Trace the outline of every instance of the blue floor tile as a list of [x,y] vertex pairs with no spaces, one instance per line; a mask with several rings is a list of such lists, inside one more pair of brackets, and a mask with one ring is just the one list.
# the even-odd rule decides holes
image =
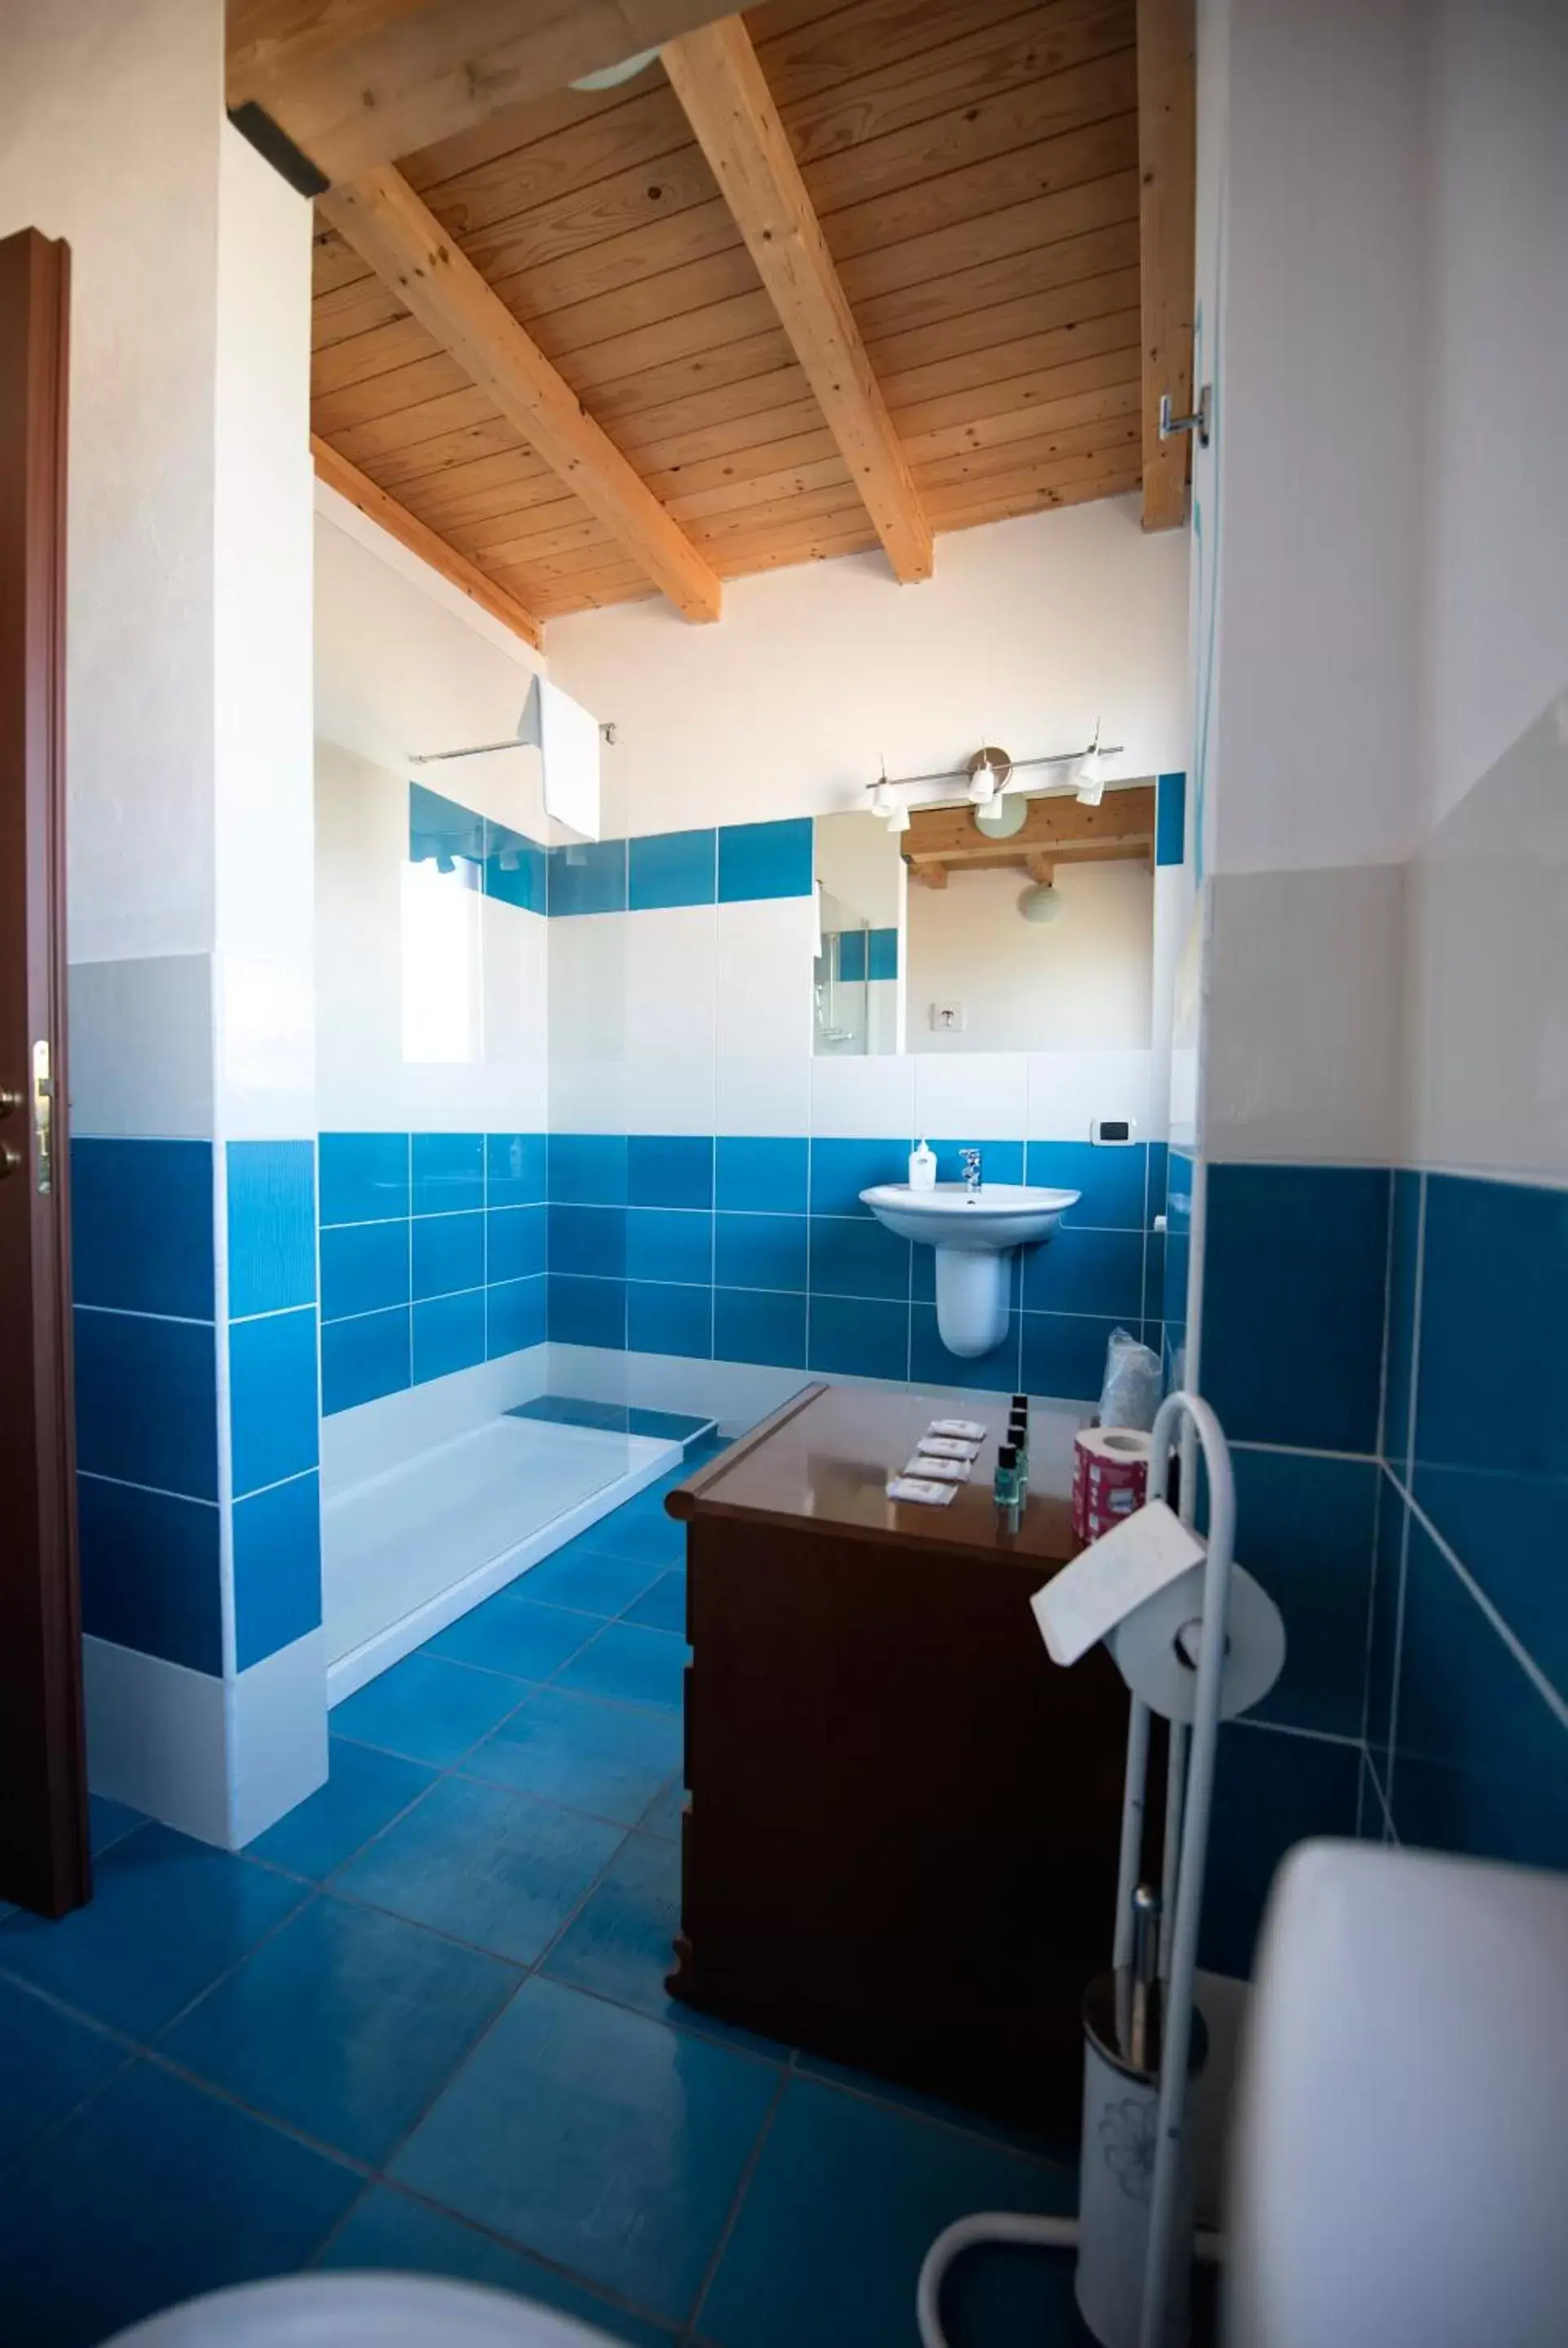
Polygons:
[[683,1700],[683,1674],[687,1651],[682,1638],[640,1625],[612,1622],[559,1674],[559,1684],[568,1691],[679,1712]]
[[372,2166],[380,2166],[427,2107],[518,1983],[514,1967],[388,1915],[324,1896],[315,1900],[177,2023],[159,2050],[248,2105]]
[[88,2348],[122,2328],[187,2297],[290,2271],[309,2260],[362,2188],[359,2174],[222,2100],[149,2065],[139,2063],[24,2161],[0,2201],[0,2271],[5,2278],[0,2338],[21,2348]]
[[528,1682],[539,1683],[548,1679],[594,1635],[591,1622],[580,1613],[541,1602],[507,1589],[457,1620],[427,1644],[426,1653]]
[[95,1858],[99,1858],[128,1834],[145,1822],[144,1813],[97,1793],[89,1796],[89,1828],[91,1850]]
[[334,1708],[330,1716],[333,1733],[441,1768],[451,1766],[494,1727],[520,1701],[521,1690],[512,1682],[421,1651],[408,1656]]
[[581,1538],[586,1548],[593,1553],[645,1564],[654,1570],[682,1562],[685,1552],[685,1528],[664,1512],[662,1500],[641,1496],[592,1526]]
[[466,1758],[464,1773],[630,1828],[638,1824],[650,1802],[682,1764],[682,1731],[678,1721],[666,1715],[545,1688],[534,1696]]
[[[671,2322],[683,2322],[696,2297],[776,2087],[778,2072],[733,2049],[620,2009],[536,1976],[519,1993],[393,2165],[397,2179]],[[814,2336],[808,2323],[795,2342]]]
[[455,2279],[505,2291],[572,2318],[637,2348],[668,2348],[671,2332],[628,2314],[594,2293],[576,2286],[540,2263],[461,2222],[382,2185],[373,2185],[318,2261],[323,2270],[391,2271]]
[[674,1962],[673,1941],[680,1923],[681,1856],[678,1846],[639,1834],[630,1837],[616,1854],[589,1900],[548,1955],[543,1971],[551,1977],[615,2003],[740,2045],[765,2060],[783,2061],[790,2050],[669,1996],[664,1982]]
[[[123,2045],[14,1983],[0,1981],[0,2161],[9,2161],[45,2128],[61,2119],[128,2060]],[[4,2299],[4,2283],[0,2281],[0,2305]]]
[[0,1965],[83,2011],[138,2036],[155,2031],[214,1981],[307,1896],[301,1886],[261,1868],[151,1823],[116,1846],[97,1869],[93,1901],[56,1922],[17,1912],[0,1928]]
[[[1077,2199],[1072,2175],[801,2077],[792,2077],[765,2140],[744,2203],[698,2318],[696,2332],[717,2348],[910,2348],[918,2268],[932,2240],[953,2219],[980,2209],[1071,2213]],[[956,2271],[943,2305],[950,2339],[996,2348],[1063,2348],[1083,2335],[1071,2328],[1071,2259],[1038,2251],[985,2250],[971,2253]]]
[[335,1889],[521,1964],[534,1963],[567,1921],[623,1838],[620,1828],[488,1783],[448,1778],[336,1878]]
[[607,1620],[618,1615],[654,1582],[662,1569],[634,1560],[605,1556],[587,1547],[591,1533],[579,1537],[528,1570],[514,1588],[532,1600]]
[[686,1574],[683,1567],[669,1570],[626,1611],[626,1621],[684,1636],[686,1625]]
[[329,1739],[329,1782],[247,1847],[251,1855],[312,1880],[322,1881],[435,1782],[434,1770],[337,1735]]
[[640,1829],[642,1834],[677,1844],[682,1840],[682,1820],[684,1808],[685,1790],[678,1776],[654,1797],[640,1821]]

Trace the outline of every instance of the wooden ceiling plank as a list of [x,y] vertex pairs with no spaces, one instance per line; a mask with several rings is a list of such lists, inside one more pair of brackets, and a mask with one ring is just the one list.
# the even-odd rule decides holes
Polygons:
[[896,414],[932,397],[968,390],[980,393],[1003,378],[995,370],[1022,354],[1022,365],[1015,372],[1058,361],[1044,346],[1045,337],[1058,334],[1073,339],[1109,318],[1136,318],[1139,310],[1137,272],[1130,268],[948,320],[941,327],[893,337],[875,347],[885,355],[877,361],[884,386],[898,385],[897,394],[888,393]]
[[228,51],[228,105],[257,102],[331,182],[341,182],[460,132],[522,101],[552,91],[701,25],[717,13],[710,0],[281,0],[252,1],[232,25]]
[[1194,0],[1137,0],[1143,396],[1143,526],[1148,531],[1177,527],[1185,520],[1189,439],[1184,434],[1162,442],[1159,432],[1160,398],[1168,394],[1174,412],[1185,415],[1191,408],[1195,259],[1195,37]]
[[894,372],[918,363],[923,354],[910,345],[920,335],[935,336],[939,355],[987,345],[1000,337],[988,317],[999,316],[1001,335],[1071,321],[1071,308],[1060,320],[1053,310],[1056,301],[1071,303],[1072,287],[1098,283],[1137,268],[1138,242],[1134,190],[1132,212],[1124,220],[1079,234],[973,261],[968,266],[858,303],[857,313],[878,372]]
[[1062,463],[1087,469],[1095,463],[1118,471],[1139,462],[1141,422],[1132,412],[1036,434],[1027,439],[971,446],[943,456],[922,458],[916,469],[923,486],[932,490],[1012,477],[1024,469],[1040,475]]
[[412,440],[376,458],[376,474],[384,486],[410,493],[440,480],[458,468],[484,456],[508,454],[521,450],[532,457],[509,420],[493,415],[483,422],[439,431],[424,438]]
[[322,396],[395,370],[428,355],[436,346],[422,324],[405,313],[372,325],[368,330],[323,343],[313,340],[311,379],[313,396]]
[[344,431],[334,445],[355,465],[374,464],[379,476],[383,470],[383,460],[438,436],[505,425],[505,433],[499,433],[497,445],[503,445],[518,427],[498,416],[489,396],[473,386],[406,407],[391,417],[375,418]]
[[730,445],[745,445],[753,421],[788,412],[792,417],[803,402],[808,402],[811,422],[821,421],[821,413],[797,362],[771,374],[694,394],[624,419],[618,427],[619,440],[630,458],[642,470],[661,469],[669,460],[662,452],[667,440],[678,437],[696,443],[695,453],[702,454],[721,444],[706,436],[733,422],[742,427],[743,438]]
[[777,112],[742,19],[735,15],[665,46],[664,66],[744,237],[750,252],[880,538],[897,578],[909,583],[930,575],[933,541],[893,426]]
[[957,455],[966,449],[990,449],[1030,440],[1057,442],[1060,435],[1082,428],[1091,430],[1113,422],[1119,426],[1141,412],[1141,389],[1133,350],[1124,379],[1099,388],[1025,407],[1010,414],[996,414],[924,434],[906,436],[905,446],[912,465],[918,467]]
[[322,199],[329,216],[470,376],[478,388],[509,419],[628,550],[688,619],[716,619],[723,598],[717,579],[554,368],[395,170],[383,167]]
[[886,377],[890,403],[898,417],[922,413],[932,401],[958,391],[967,392],[982,401],[988,378],[1000,385],[1015,375],[1034,374],[1137,345],[1138,310],[1131,308],[1020,338],[1004,349],[979,355],[969,353]]
[[1141,479],[1140,469],[1134,465],[1122,471],[1096,469],[1082,477],[1051,481],[1029,478],[991,487],[987,496],[978,496],[972,484],[955,491],[934,490],[928,495],[939,530],[945,532],[984,526],[1076,504],[1137,492]]
[[[860,77],[918,66],[933,49],[1026,14],[1019,0],[859,0],[854,6],[838,5],[809,24],[782,23],[773,6],[748,9],[748,24],[781,109],[788,112]],[[1051,4],[1026,11],[1049,38],[1062,34],[1077,19],[1103,13],[1107,0],[1051,0]]]
[[493,143],[481,159],[448,170],[438,167],[452,152],[451,145],[400,160],[400,170],[438,218],[464,239],[533,208],[576,193],[630,170],[653,167],[691,140],[683,115],[662,76],[650,72],[616,92],[600,94],[560,92],[560,103],[548,109],[559,117],[547,132],[537,131],[541,108],[517,108],[487,128],[492,136],[511,120],[517,133],[507,147]]
[[336,391],[317,393],[313,384],[312,423],[323,437],[331,440],[357,426],[392,416],[472,386],[470,378],[447,352],[437,348],[405,366],[349,385]]
[[536,649],[543,644],[539,620],[505,588],[499,586],[319,437],[312,434],[312,450],[317,476],[482,608]]

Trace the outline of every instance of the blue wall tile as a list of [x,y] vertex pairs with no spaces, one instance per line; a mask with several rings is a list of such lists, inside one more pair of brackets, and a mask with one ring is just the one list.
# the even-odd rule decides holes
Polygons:
[[719,1287],[714,1292],[713,1352],[716,1359],[804,1369],[805,1362],[806,1300],[804,1294],[767,1293]]
[[242,1671],[318,1627],[322,1620],[319,1476],[313,1472],[238,1502],[233,1509],[233,1556],[236,1661]]
[[907,1182],[910,1141],[901,1138],[870,1139],[822,1138],[812,1141],[810,1155],[810,1207],[813,1214],[870,1216],[870,1210],[860,1202],[859,1191],[876,1184]]
[[211,1503],[141,1490],[84,1475],[77,1480],[83,1629],[91,1635],[219,1677],[223,1670],[220,1509]]
[[323,1226],[406,1218],[409,1213],[409,1136],[405,1134],[323,1132],[319,1146],[320,1217]]
[[1027,1181],[1040,1187],[1077,1189],[1081,1194],[1079,1201],[1063,1214],[1063,1228],[1142,1230],[1145,1220],[1146,1146],[1142,1144],[1102,1146],[1087,1142],[1030,1141],[1027,1150]]
[[542,1205],[491,1208],[487,1218],[486,1278],[491,1284],[534,1276],[546,1271],[547,1260],[548,1210]]
[[416,1385],[477,1365],[487,1357],[487,1298],[483,1289],[464,1293],[444,1294],[414,1303],[412,1322],[412,1376]]
[[548,1330],[549,1341],[623,1350],[626,1343],[626,1284],[623,1280],[563,1276],[552,1270],[548,1280]]
[[211,1145],[204,1141],[83,1138],[74,1140],[71,1148],[73,1285],[76,1303],[199,1320],[213,1318],[213,1182]]
[[490,1360],[544,1343],[547,1335],[547,1281],[542,1275],[492,1286],[487,1292],[487,1355]]
[[710,1359],[712,1350],[712,1290],[709,1288],[631,1281],[627,1283],[627,1344],[630,1350]]
[[325,1324],[321,1332],[323,1409],[328,1415],[403,1389],[411,1384],[410,1315],[407,1307]]
[[813,1294],[908,1299],[911,1268],[911,1242],[899,1238],[870,1216],[828,1217],[813,1215],[810,1221],[809,1283]]
[[1108,1343],[1117,1323],[1109,1318],[1024,1312],[1023,1318],[1020,1387],[1031,1395],[1097,1404],[1103,1385]]
[[868,977],[874,982],[896,980],[898,973],[898,932],[897,928],[874,928],[868,934]]
[[859,983],[866,980],[868,956],[866,931],[858,929],[844,931],[838,937],[838,976],[841,982],[847,983]]
[[1401,1841],[1563,1869],[1568,1862],[1568,1731],[1417,1519],[1409,1531],[1392,1795],[1393,1821]]
[[484,892],[492,899],[543,917],[548,911],[548,854],[544,848],[523,834],[487,819],[484,828]]
[[628,1195],[628,1143],[625,1136],[551,1134],[548,1140],[548,1197],[552,1203],[625,1205]]
[[479,1288],[485,1282],[486,1216],[478,1210],[416,1219],[412,1225],[412,1267],[413,1294],[415,1301]]
[[486,1203],[492,1208],[541,1204],[547,1198],[548,1144],[543,1134],[491,1134],[486,1137]]
[[716,1203],[721,1210],[804,1214],[808,1201],[808,1144],[804,1138],[720,1138],[716,1144]]
[[626,1269],[630,1279],[708,1285],[713,1279],[712,1217],[705,1212],[633,1207],[626,1212]]
[[715,1217],[714,1277],[722,1284],[732,1288],[804,1292],[807,1284],[807,1220],[804,1214],[720,1213]]
[[1232,1438],[1369,1454],[1376,1446],[1379,1417],[1389,1183],[1387,1172],[1357,1169],[1214,1164],[1207,1169],[1207,1210],[1203,1317],[1203,1366],[1205,1393]]
[[410,1223],[405,1220],[326,1228],[320,1233],[323,1321],[330,1321],[407,1303],[409,1294]]
[[1281,1609],[1286,1627],[1287,1651],[1281,1679],[1253,1715],[1258,1720],[1356,1738],[1361,1735],[1366,1673],[1366,1643],[1379,1468],[1372,1461],[1326,1458],[1288,1452],[1236,1449],[1233,1455],[1237,1495],[1237,1556]]
[[1184,862],[1185,827],[1185,773],[1173,772],[1158,776],[1156,781],[1155,866],[1179,866]]
[[1314,1835],[1349,1837],[1355,1834],[1360,1760],[1359,1746],[1236,1722],[1221,1725],[1206,1884],[1200,1935],[1199,1962],[1204,1967],[1245,1978],[1250,1974],[1257,1930],[1274,1872],[1290,1847]]
[[1408,1509],[1399,1486],[1386,1470],[1379,1488],[1367,1664],[1366,1739],[1383,1784],[1389,1783],[1389,1747],[1392,1731],[1394,1690]]
[[718,864],[718,894],[720,902],[809,895],[813,887],[813,823],[809,818],[722,828],[719,834]]
[[316,1467],[318,1457],[317,1317],[313,1308],[305,1309],[231,1325],[229,1360],[233,1492],[238,1497]]
[[716,901],[716,832],[711,829],[632,837],[629,844],[629,901],[631,911],[712,904]]
[[548,861],[548,911],[551,917],[624,911],[627,905],[627,843],[624,838],[596,842],[572,843],[550,849]]
[[231,1318],[284,1310],[315,1303],[315,1147],[311,1141],[230,1142],[227,1146],[228,1237],[228,1308]]
[[999,1344],[983,1356],[967,1358],[952,1355],[940,1340],[935,1304],[918,1303],[912,1306],[910,1377],[917,1385],[946,1386],[1009,1393],[1020,1389],[1021,1316],[1016,1310],[1009,1316],[1008,1330]]
[[714,1149],[712,1137],[633,1136],[628,1138],[628,1200],[634,1206],[686,1209],[710,1209],[712,1205]]
[[1407,1169],[1398,1169],[1392,1177],[1391,1224],[1388,1278],[1386,1360],[1383,1405],[1379,1446],[1382,1455],[1406,1470],[1411,1443],[1410,1408],[1413,1388],[1415,1313],[1419,1273],[1422,1177]]
[[626,1266],[626,1209],[619,1207],[571,1206],[556,1203],[548,1208],[548,1263],[551,1272],[609,1278],[623,1278]]
[[1169,1147],[1165,1142],[1151,1142],[1147,1147],[1146,1200],[1147,1220],[1151,1225],[1155,1216],[1166,1211],[1168,1170],[1170,1155]]
[[1568,1691],[1568,1572],[1547,1562],[1564,1559],[1563,1521],[1568,1509],[1568,1378],[1563,1366],[1564,1327],[1568,1324],[1568,1192],[1434,1175],[1427,1179],[1413,1495],[1522,1642],[1558,1687]]
[[477,1134],[418,1132],[412,1136],[412,1211],[415,1217],[480,1209],[485,1203],[484,1175],[484,1136]]
[[215,1332],[210,1323],[157,1319],[77,1308],[75,1314],[76,1409],[78,1467],[91,1472],[199,1498],[216,1499],[218,1491]]
[[811,1299],[808,1331],[808,1358],[812,1370],[904,1380],[908,1374],[909,1312],[907,1304],[823,1296]]
[[1023,1258],[1023,1302],[1028,1308],[1040,1311],[1091,1313],[1132,1321],[1142,1316],[1143,1240],[1140,1232],[1073,1229],[1064,1223],[1047,1242],[1026,1251]]

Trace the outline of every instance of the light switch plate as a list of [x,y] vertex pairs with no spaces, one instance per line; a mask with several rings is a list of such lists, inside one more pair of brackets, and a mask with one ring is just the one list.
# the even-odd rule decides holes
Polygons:
[[956,1033],[964,1032],[966,1025],[966,1014],[963,1004],[948,1003],[933,1003],[930,1007],[930,1025],[933,1032]]

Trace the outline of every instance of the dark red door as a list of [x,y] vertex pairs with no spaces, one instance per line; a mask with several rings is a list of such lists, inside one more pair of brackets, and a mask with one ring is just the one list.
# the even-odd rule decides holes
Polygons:
[[82,1713],[80,1620],[76,1536],[66,1101],[64,671],[67,368],[69,258],[67,247],[29,231],[0,242],[0,1898],[55,1916],[86,1900],[90,1891]]

